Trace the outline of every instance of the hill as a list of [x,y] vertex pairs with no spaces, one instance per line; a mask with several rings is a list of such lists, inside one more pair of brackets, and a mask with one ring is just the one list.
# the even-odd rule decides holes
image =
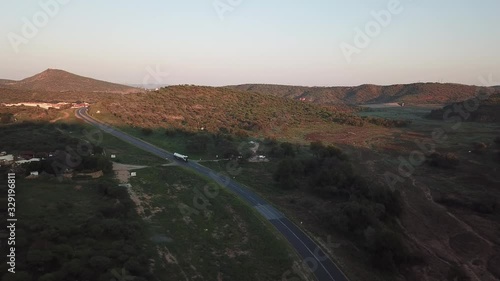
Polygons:
[[457,84],[425,83],[413,83],[415,84],[382,86],[368,84],[354,87],[309,87],[255,84],[248,84],[244,85],[228,86],[230,88],[250,92],[255,92],[277,96],[302,100],[325,105],[348,104],[352,105],[382,103],[404,102],[412,104],[444,104],[466,100],[476,95],[476,93],[485,87],[472,86]]
[[0,80],[0,85],[5,88],[21,90],[36,91],[59,92],[96,92],[119,93],[131,93],[140,91],[139,89],[123,85],[103,81],[77,75],[62,70],[52,69],[47,69],[47,70],[28,78],[18,81],[4,80]]
[[[478,101],[473,99],[470,99],[463,102],[453,103],[446,106],[440,109],[434,110],[429,114],[429,118],[434,119],[440,120],[444,120],[445,116],[446,115],[446,118],[454,118],[458,117],[462,120],[463,119],[458,112],[454,111],[454,108],[460,107],[466,109],[466,113],[471,114],[463,121],[474,122],[482,122],[486,123],[491,122],[500,122],[500,93],[496,93],[491,95],[486,99],[479,102],[479,107],[475,110],[467,110],[467,108],[475,109],[474,108]],[[446,114],[444,113],[451,112],[451,114]]]
[[116,93],[84,92],[86,91],[72,92],[59,92],[39,90],[25,90],[13,88],[0,84],[0,104],[5,103],[41,102],[55,103],[62,102],[76,103],[74,102],[84,101],[92,103],[109,96],[110,98],[117,95]]
[[16,81],[13,80],[3,79],[0,79],[0,85],[8,83],[12,83]]
[[285,129],[320,126],[339,126],[339,124],[355,126],[360,126],[372,124],[383,126],[401,126],[405,125],[403,121],[376,119],[378,118],[364,118],[317,105],[299,102],[294,100],[255,93],[247,93],[225,88],[193,86],[171,86],[153,92],[124,95],[105,96],[100,102],[91,106],[92,112],[101,111],[100,119],[108,115],[112,120],[107,120],[119,126],[124,124],[135,127],[148,128],[172,128],[190,131],[198,131],[202,128],[206,131],[213,133],[226,133],[240,135],[254,135],[263,133],[267,135],[275,135],[277,128]]

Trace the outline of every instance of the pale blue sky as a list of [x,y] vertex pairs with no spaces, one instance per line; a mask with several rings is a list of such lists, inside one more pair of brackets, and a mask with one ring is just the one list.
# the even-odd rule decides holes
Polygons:
[[[214,0],[99,1],[95,0],[71,0],[60,8],[59,12],[27,42],[19,45],[17,54],[9,41],[9,34],[15,33],[22,36],[23,16],[31,21],[34,15],[43,11],[39,4],[57,0],[22,1],[0,0],[0,78],[21,79],[49,68],[58,68],[82,75],[120,83],[141,83],[145,80],[156,82],[148,73],[148,67],[155,69],[157,65],[170,76],[159,78],[161,83],[174,84],[226,85],[248,83],[263,83],[325,86],[329,85],[390,84],[426,81],[480,84],[478,77],[493,75],[494,84],[500,84],[500,0],[469,1],[461,0],[400,0],[403,12],[393,16],[390,25],[381,28],[381,32],[348,63],[340,48],[342,42],[354,45],[355,28],[364,29],[366,24],[372,20],[371,12],[386,9],[390,0],[244,0],[231,11],[226,12],[222,21],[213,6]],[[224,4],[232,0],[217,0]]]

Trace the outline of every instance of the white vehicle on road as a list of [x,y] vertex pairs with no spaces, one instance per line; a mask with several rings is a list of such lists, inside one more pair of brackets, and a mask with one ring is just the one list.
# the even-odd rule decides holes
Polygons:
[[178,153],[175,153],[173,154],[174,158],[175,158],[179,160],[184,160],[182,161],[188,162],[188,156],[183,155]]

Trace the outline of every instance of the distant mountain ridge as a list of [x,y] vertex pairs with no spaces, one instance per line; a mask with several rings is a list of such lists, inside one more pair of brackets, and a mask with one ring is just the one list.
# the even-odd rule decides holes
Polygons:
[[2,79],[0,79],[0,85],[7,83],[16,82],[14,80]]
[[[359,105],[360,104],[385,103],[403,102],[417,104],[446,104],[466,100],[473,97],[483,89],[489,89],[490,87],[483,87],[455,84],[427,83],[415,83],[411,84],[399,84],[387,86],[381,86],[368,84],[352,87],[313,87],[253,84],[235,85],[226,87],[242,91],[254,92],[312,102],[318,104],[328,105],[345,104]],[[499,87],[491,87],[496,90],[500,91]]]
[[123,85],[94,79],[77,75],[66,71],[55,69],[48,69],[35,75],[19,81],[5,80],[0,80],[0,87],[20,90],[35,91],[64,92],[95,92],[118,93],[132,93],[141,91],[139,89]]

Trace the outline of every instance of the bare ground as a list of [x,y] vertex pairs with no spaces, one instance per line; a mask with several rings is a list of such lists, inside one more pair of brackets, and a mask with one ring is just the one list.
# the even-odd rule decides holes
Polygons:
[[130,178],[130,171],[135,170],[146,168],[148,166],[144,166],[130,165],[113,162],[113,169],[115,172],[116,177],[120,182],[121,183],[128,183],[128,182]]

